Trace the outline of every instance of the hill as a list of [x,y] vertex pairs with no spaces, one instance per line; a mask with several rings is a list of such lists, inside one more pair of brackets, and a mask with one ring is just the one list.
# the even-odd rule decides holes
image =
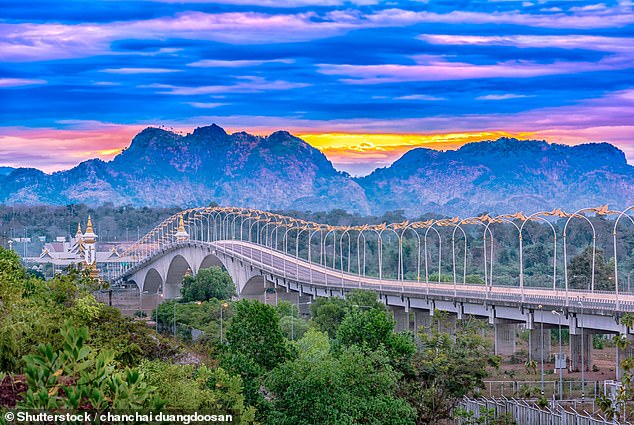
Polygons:
[[594,143],[572,146],[506,138],[468,144],[457,150],[445,152],[421,148],[411,150],[389,167],[376,170],[367,177],[355,178],[334,169],[332,163],[319,151],[288,132],[278,131],[266,137],[251,135],[244,132],[228,134],[216,124],[200,128],[184,136],[158,128],[147,128],[134,137],[129,147],[109,162],[95,159],[84,162],[70,170],[47,174],[35,169],[0,169],[0,203],[65,205],[70,203],[105,204],[162,207],[179,206],[184,207],[205,205],[211,203],[277,210],[325,211],[337,208],[362,214],[379,214],[393,210],[404,210],[409,217],[431,212],[449,215],[473,215],[486,211],[492,213],[523,211],[527,213],[561,207],[567,210],[607,203],[617,208],[634,204],[634,167],[628,165],[623,152],[608,143]]

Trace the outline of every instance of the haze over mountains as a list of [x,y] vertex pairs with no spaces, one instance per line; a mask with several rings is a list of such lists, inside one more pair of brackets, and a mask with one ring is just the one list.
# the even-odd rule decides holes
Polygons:
[[376,170],[367,177],[355,178],[336,170],[323,154],[300,139],[284,131],[275,132],[267,137],[255,136],[242,132],[228,135],[221,127],[214,125],[196,129],[193,133],[183,136],[157,128],[147,128],[138,134],[127,149],[110,162],[95,159],[84,162],[71,170],[47,174],[35,169],[13,169],[0,167],[0,202],[10,204],[63,204],[74,203],[100,204],[107,202],[140,206],[201,206],[213,201],[221,204],[267,209],[327,210],[337,208],[367,214],[402,209],[410,216],[431,213],[470,215],[486,211],[494,213],[522,211],[529,212],[560,207],[568,210],[607,203],[616,208],[634,204],[634,167],[627,164],[624,153],[612,145],[604,143],[570,146],[509,139],[468,144],[457,150],[444,152],[420,148],[411,150],[389,167]]

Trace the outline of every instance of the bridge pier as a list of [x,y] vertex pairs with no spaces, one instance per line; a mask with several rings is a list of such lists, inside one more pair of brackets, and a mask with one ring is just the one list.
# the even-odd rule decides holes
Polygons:
[[625,371],[622,366],[622,362],[628,357],[634,357],[634,335],[627,334],[627,338],[630,343],[624,348],[617,348],[618,351],[617,356],[617,363],[616,367],[617,367],[616,379],[621,380]]
[[414,319],[414,332],[415,336],[419,334],[419,332],[423,331],[431,333],[431,328],[433,321],[430,311],[427,310],[413,309]]
[[165,300],[170,300],[178,298],[182,295],[180,290],[182,285],[170,285],[166,284],[165,286],[164,284],[164,291],[163,295]]
[[275,288],[277,296],[277,300],[278,304],[281,301],[285,301],[289,302],[293,304],[298,304],[300,299],[300,295],[298,292],[292,291],[286,291],[282,288],[279,286]]
[[[570,358],[569,371],[580,371],[582,363],[582,338],[581,334],[570,334]],[[585,330],[583,337],[583,361],[586,371],[592,370],[593,363],[592,358],[593,347],[592,344],[593,335],[589,331]]]
[[[542,325],[539,323],[535,323],[532,329],[529,330],[530,358],[539,364],[541,362],[542,348],[543,347],[543,354],[544,362],[548,362],[550,358],[552,345],[551,342],[551,334],[550,330],[551,326],[547,325],[543,325],[543,333],[542,330]],[[542,334],[543,336],[543,346],[542,344]]]
[[509,356],[515,353],[516,349],[516,332],[517,324],[502,321],[499,321],[494,324],[495,355]]
[[390,308],[392,311],[393,317],[395,321],[395,332],[407,331],[411,330],[410,329],[410,316],[409,311],[404,308],[396,306],[391,306]]

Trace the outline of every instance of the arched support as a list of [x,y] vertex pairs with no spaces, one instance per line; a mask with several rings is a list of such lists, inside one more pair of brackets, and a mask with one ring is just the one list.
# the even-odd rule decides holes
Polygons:
[[189,262],[181,255],[176,255],[171,260],[164,286],[164,297],[167,299],[174,299],[179,297],[183,279],[188,271],[193,272]]
[[147,272],[143,281],[142,292],[146,292],[149,294],[156,294],[160,292],[163,288],[163,283],[164,283],[163,279],[157,270],[151,267]]

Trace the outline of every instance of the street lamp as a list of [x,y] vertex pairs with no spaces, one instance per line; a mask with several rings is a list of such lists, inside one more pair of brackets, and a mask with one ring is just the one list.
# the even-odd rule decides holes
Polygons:
[[[561,325],[562,314],[554,310],[553,309],[552,314],[558,315],[559,331],[559,361],[561,362],[563,358],[562,349],[562,323]],[[559,399],[562,400],[563,398],[563,369],[560,363],[559,368],[560,375],[559,394]],[[557,361],[556,364],[557,367]]]
[[226,302],[221,305],[220,314],[220,342],[222,345],[223,341],[223,310],[229,306]]
[[[160,304],[160,299],[159,297],[156,308],[156,310],[155,330],[158,334],[158,312]],[[159,296],[162,298],[163,296],[162,292]]]
[[585,370],[584,347],[584,343],[583,322],[584,304],[579,300],[578,303],[581,307],[581,317],[580,315],[581,322],[580,326],[581,332],[581,351],[582,373],[582,403],[584,402],[585,396]]
[[299,315],[299,306],[302,305],[309,305],[313,303],[309,301],[309,302],[294,304],[296,303],[291,303],[291,338],[294,342],[294,319],[293,310],[295,306],[297,306],[297,310]]
[[541,359],[541,395],[543,398],[544,394],[544,346],[543,323],[543,306],[540,304],[538,307],[540,311],[540,329]]

